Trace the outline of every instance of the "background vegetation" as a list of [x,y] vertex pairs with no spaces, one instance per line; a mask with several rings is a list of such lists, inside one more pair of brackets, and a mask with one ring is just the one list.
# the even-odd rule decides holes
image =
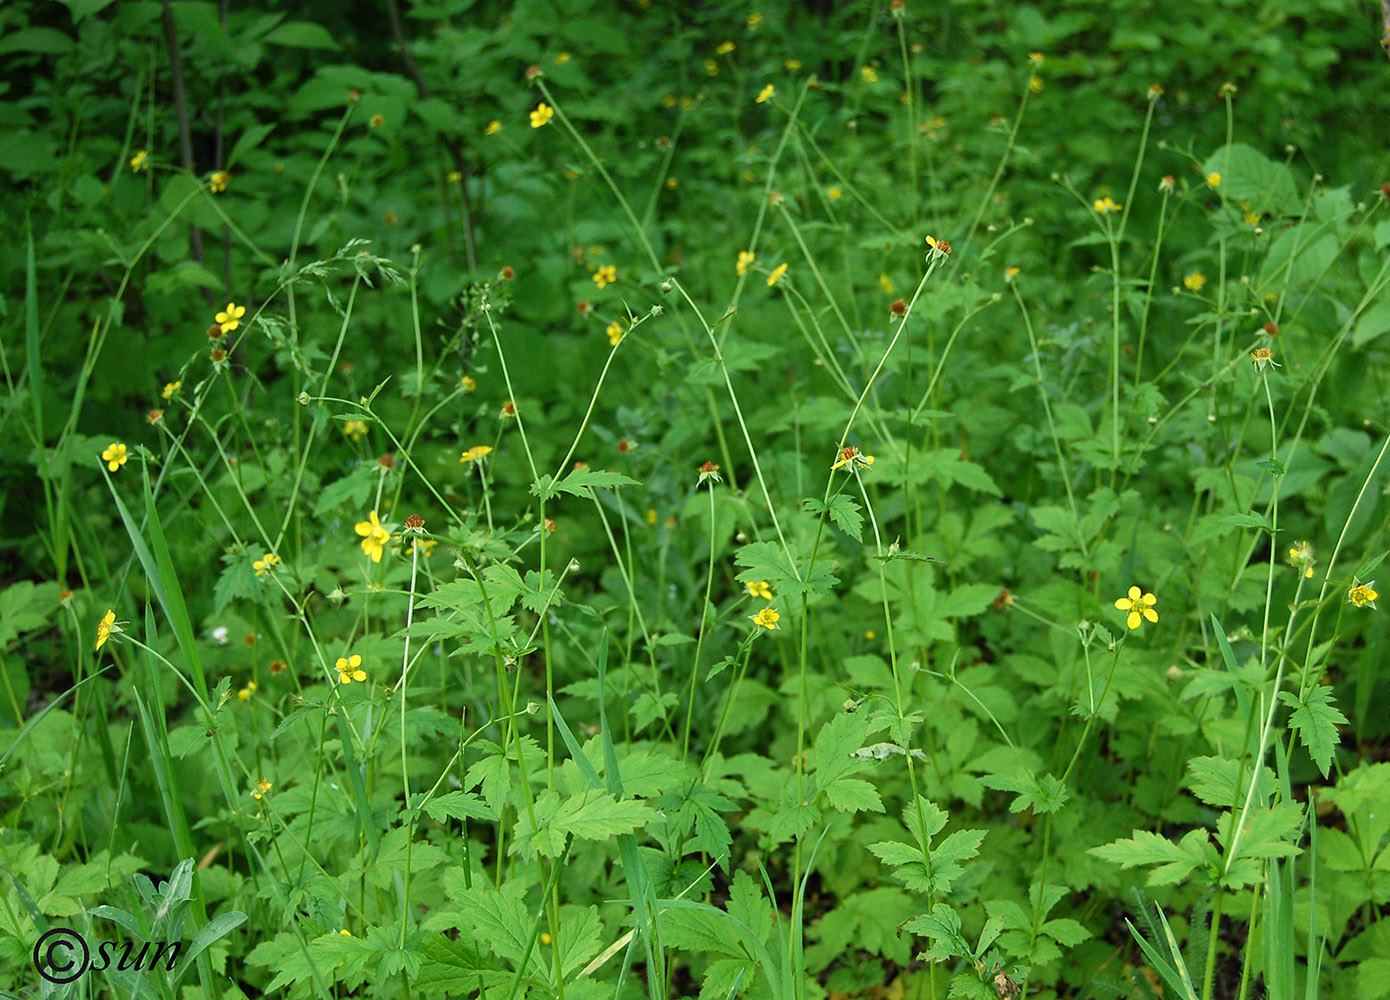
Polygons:
[[[0,984],[22,996],[727,997],[1382,997],[1390,993],[1390,681],[1375,579],[1387,542],[1390,142],[1377,11],[1320,0],[1271,4],[698,4],[437,0],[366,5],[67,0],[1,6],[0,362],[5,380],[0,613]],[[110,968],[55,987],[33,967],[34,942],[59,925],[98,941],[184,941],[173,973]]]

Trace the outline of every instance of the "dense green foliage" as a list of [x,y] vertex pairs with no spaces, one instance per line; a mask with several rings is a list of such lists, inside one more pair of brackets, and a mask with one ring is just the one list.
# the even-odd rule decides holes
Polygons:
[[699,4],[433,0],[249,10],[191,0],[69,0],[1,6],[0,362],[6,382],[0,623],[0,987],[40,996],[34,942],[57,926],[103,941],[184,941],[175,972],[89,971],[66,996],[628,998],[1005,997],[1390,996],[1390,641],[1374,584],[1390,531],[1390,252],[1385,69],[1374,12],[1316,0],[1249,8],[1218,4]]

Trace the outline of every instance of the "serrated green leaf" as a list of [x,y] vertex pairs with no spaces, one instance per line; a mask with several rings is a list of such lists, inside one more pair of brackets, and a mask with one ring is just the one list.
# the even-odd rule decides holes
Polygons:
[[425,813],[437,821],[442,821],[446,818],[459,819],[481,819],[496,823],[498,814],[475,793],[458,791],[452,791],[428,801],[424,807]]
[[1250,513],[1231,513],[1217,516],[1217,522],[1239,527],[1249,527],[1260,528],[1267,531],[1273,532],[1273,526],[1266,516]]
[[851,813],[863,811],[884,812],[882,800],[875,786],[867,780],[855,778],[841,778],[820,790],[829,806],[838,811]]
[[556,481],[548,476],[542,476],[531,485],[529,492],[546,500],[564,492],[579,497],[589,497],[589,489],[602,488],[613,488],[623,486],[641,486],[640,482],[617,472],[588,468],[573,469],[563,480]]
[[842,493],[832,497],[827,509],[831,520],[834,524],[857,542],[862,541],[862,528],[864,519],[859,504],[845,494]]
[[1334,750],[1341,739],[1336,726],[1348,724],[1348,720],[1333,703],[1333,690],[1329,685],[1313,685],[1301,702],[1293,692],[1281,691],[1278,698],[1286,704],[1295,707],[1289,719],[1289,725],[1298,732],[1300,739],[1325,778],[1328,774]]

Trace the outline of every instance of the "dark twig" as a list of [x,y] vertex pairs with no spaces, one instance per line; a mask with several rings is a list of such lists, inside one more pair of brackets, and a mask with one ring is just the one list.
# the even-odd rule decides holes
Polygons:
[[[473,225],[473,212],[468,187],[470,175],[462,144],[458,139],[440,134],[438,138],[448,153],[455,169],[463,177],[460,185],[464,212],[464,229],[466,265],[469,271],[476,270],[476,249]],[[387,0],[388,15],[393,35],[406,71],[415,84],[419,95],[423,100],[431,94],[421,71],[408,49],[397,0]]]
[[[176,108],[179,136],[181,165],[193,174],[194,168],[188,110],[175,24],[171,7],[170,0],[163,0],[163,21],[165,36],[171,62],[171,74]],[[192,256],[200,265],[205,263],[201,232],[196,223],[190,226],[190,244]],[[214,302],[209,289],[204,289],[204,296],[210,306]]]
[[[218,100],[214,133],[214,169],[225,170],[224,149],[225,114],[227,85],[227,74],[225,69],[220,69],[218,79]],[[231,255],[231,230],[224,224],[223,229],[223,267],[224,291],[230,296],[232,292],[230,263]],[[228,25],[229,0],[221,0],[219,7],[220,23],[225,32]]]

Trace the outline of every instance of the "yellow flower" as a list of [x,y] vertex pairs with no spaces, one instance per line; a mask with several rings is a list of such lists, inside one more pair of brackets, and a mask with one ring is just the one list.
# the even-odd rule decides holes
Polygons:
[[1364,584],[1354,579],[1353,587],[1348,591],[1348,601],[1358,608],[1368,606],[1373,609],[1377,607],[1375,603],[1379,593],[1374,589],[1374,581]]
[[792,58],[784,61],[784,68],[791,72],[799,71],[802,67],[802,62],[798,59]]
[[101,459],[107,463],[108,470],[112,472],[116,471],[128,461],[127,446],[123,443],[113,441],[101,454]]
[[147,150],[141,149],[129,161],[130,167],[133,173],[139,173],[143,170],[148,169],[148,161],[149,155]]
[[773,597],[768,582],[764,580],[752,581],[745,584],[749,596],[770,601]]
[[831,467],[832,472],[848,465],[854,468],[866,468],[872,466],[876,459],[872,456],[862,454],[857,446],[847,446],[840,451],[838,460]]
[[553,108],[541,101],[534,110],[529,113],[530,124],[533,129],[540,128],[550,121],[554,114]]
[[355,525],[356,534],[363,537],[361,547],[365,554],[375,563],[379,563],[382,558],[384,546],[390,539],[390,533],[379,521],[378,512],[374,510],[369,513],[369,521],[360,522]]
[[622,325],[615,321],[607,326],[605,331],[612,346],[616,347],[625,334]]
[[1295,567],[1304,566],[1304,576],[1311,579],[1314,574],[1313,568],[1315,561],[1313,549],[1309,542],[1305,541],[1296,542],[1294,546],[1289,549],[1289,563]]
[[162,390],[161,395],[163,399],[168,400],[176,393],[181,386],[181,380],[177,381],[166,383]]
[[1154,608],[1156,601],[1155,595],[1151,593],[1143,593],[1138,586],[1130,586],[1128,593],[1128,597],[1117,599],[1114,604],[1117,609],[1129,612],[1126,621],[1128,628],[1132,630],[1138,628],[1142,622],[1146,620],[1152,623],[1158,622],[1158,616]]
[[1206,177],[1206,183],[1213,188],[1219,187],[1222,180],[1222,175],[1218,172],[1211,172]]
[[344,422],[342,427],[342,431],[351,441],[356,442],[362,439],[368,432],[367,424],[361,420],[349,420]]
[[608,284],[615,283],[617,279],[616,265],[605,265],[598,268],[591,277],[599,289],[605,288]]
[[273,788],[273,783],[266,781],[262,779],[258,779],[256,783],[256,788],[251,793],[254,799],[260,799]]
[[755,253],[745,250],[739,252],[736,264],[736,271],[739,276],[744,275],[755,260]]
[[1016,279],[1020,272],[1020,268],[1014,266],[1006,267],[1004,273],[1004,278],[1006,282],[1011,283]]
[[222,333],[232,332],[239,327],[239,319],[246,313],[246,308],[229,302],[225,310],[217,313],[215,317],[215,322],[220,325]]
[[248,681],[248,685],[238,691],[238,699],[243,702],[248,701],[252,695],[256,690],[258,686],[255,681]]
[[222,193],[227,189],[228,175],[226,171],[216,171],[211,174],[209,180],[209,187],[212,193]]
[[494,450],[491,446],[483,445],[478,445],[470,448],[462,453],[459,461],[462,463],[468,463],[479,462]]
[[253,568],[257,577],[265,575],[273,571],[274,567],[281,562],[281,557],[273,553],[267,553],[263,558],[253,561]]
[[117,625],[114,610],[109,608],[97,626],[97,636],[94,650],[99,650],[113,633],[119,633],[123,630]]
[[360,655],[354,654],[349,658],[341,657],[337,659],[335,666],[339,673],[339,679],[341,684],[348,684],[354,681],[362,682],[366,680],[367,675],[361,668],[362,659]]
[[502,129],[502,123],[498,120],[495,119],[490,121],[485,127],[484,132],[485,135],[489,136],[497,134]]
[[1028,58],[1032,63],[1040,65],[1044,62],[1044,56],[1041,52],[1035,51],[1029,53]]
[[476,380],[466,374],[460,378],[460,385],[463,389],[465,393],[472,393],[476,391],[477,385]]
[[886,295],[892,295],[894,291],[894,286],[891,280],[886,273],[881,272],[878,279],[881,288]]
[[411,545],[407,551],[411,553],[417,552],[427,558],[429,557],[433,549],[437,544],[437,540],[427,539],[413,539]]
[[1269,348],[1262,347],[1254,349],[1250,354],[1250,358],[1257,371],[1263,372],[1267,366],[1272,365],[1276,367],[1280,366],[1278,362],[1273,361],[1272,352]]
[[[950,242],[943,240],[938,240],[929,234],[925,237],[925,241],[933,251],[946,255],[950,254],[952,248]],[[929,260],[931,255],[927,255]]]
[[1199,271],[1195,271],[1184,277],[1183,281],[1184,287],[1193,292],[1200,292],[1204,286],[1207,280],[1204,274]]
[[719,69],[717,62],[712,59],[706,59],[704,65],[704,67],[708,75],[713,76],[718,75]]
[[762,88],[754,102],[760,104],[769,100],[775,94],[775,88],[773,84],[769,83]]
[[827,196],[832,200],[839,200],[842,196],[842,192],[840,188],[831,186],[827,191]]
[[775,610],[771,608],[765,608],[749,618],[757,625],[768,630],[777,630],[780,617],[779,613]]
[[747,28],[750,30],[756,30],[762,22],[763,18],[763,14],[759,11],[755,11],[750,13],[747,19]]
[[1038,76],[1034,75],[1030,77],[1028,85],[1030,92],[1035,94],[1043,92],[1044,87],[1044,81]]
[[766,280],[767,287],[773,287],[784,275],[788,269],[788,264],[784,262],[774,268]]
[[716,49],[716,55],[725,55],[734,51],[736,47],[734,42],[727,40],[719,45]]
[[653,508],[648,508],[645,512],[645,516],[646,522],[650,525],[656,525],[658,518],[658,512]]
[[461,171],[457,170],[450,170],[446,176],[447,183],[456,184],[462,181],[463,175]]
[[877,82],[879,78],[877,71],[873,66],[866,65],[861,68],[861,76],[864,81],[871,84]]
[[571,59],[571,54],[568,52],[560,52],[555,58],[555,64],[563,64],[567,62]]
[[1097,199],[1093,202],[1093,210],[1098,214],[1106,214],[1116,212],[1121,210],[1123,206],[1117,203],[1107,196],[1103,198]]

